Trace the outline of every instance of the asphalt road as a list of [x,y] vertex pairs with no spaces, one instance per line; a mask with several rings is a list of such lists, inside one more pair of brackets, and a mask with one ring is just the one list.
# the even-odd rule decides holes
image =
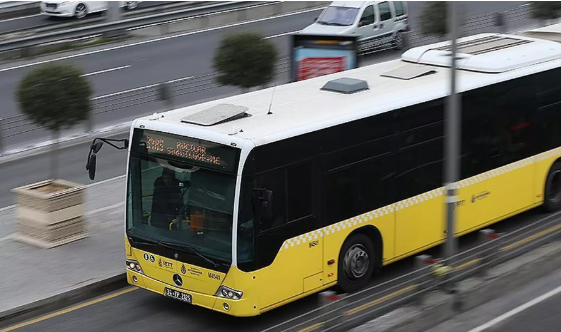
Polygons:
[[[68,332],[73,331],[104,331],[108,332],[128,330],[143,331],[241,331],[245,332],[260,331],[317,308],[320,304],[317,296],[313,295],[271,311],[260,316],[249,318],[237,318],[226,316],[220,313],[181,303],[141,289],[84,307],[63,314],[57,313],[51,318],[17,329],[16,331]],[[534,210],[494,225],[496,231],[507,233],[530,223],[545,215],[539,210]],[[411,271],[414,266],[413,257],[396,263],[384,268],[381,275],[372,280],[371,285],[376,285]],[[476,244],[477,234],[471,234],[460,239],[459,244],[460,250],[466,250]],[[435,248],[426,252],[436,257],[441,257],[442,248]],[[514,330],[503,329],[498,331],[522,331],[522,329]],[[438,332],[463,331],[447,329]],[[551,309],[547,312],[553,315],[555,309]],[[559,331],[557,330],[542,330],[546,331]],[[524,331],[534,331],[530,329]]]
[[[74,18],[68,18],[52,17],[40,14],[35,14],[26,16],[0,20],[0,33],[7,33],[15,31],[44,27],[49,26],[76,21]],[[137,9],[147,8],[170,3],[169,1],[144,1],[138,5]],[[95,13],[88,16],[82,20],[85,23],[95,18],[99,18],[104,14],[100,13]]]
[[[238,89],[230,87],[219,87],[210,79],[202,81],[198,75],[204,75],[212,72],[212,56],[222,36],[235,31],[258,31],[270,37],[282,57],[288,55],[289,38],[285,34],[299,30],[311,23],[318,14],[318,10],[236,26],[191,34],[147,43],[137,43],[133,46],[118,48],[114,46],[104,46],[108,51],[92,53],[93,49],[50,56],[30,61],[14,62],[0,66],[0,98],[2,105],[0,116],[5,118],[20,114],[14,98],[14,92],[23,75],[33,67],[34,62],[49,60],[58,61],[63,60],[80,66],[93,84],[95,98],[114,93],[151,85],[169,80],[184,79],[182,94],[174,100],[175,105],[184,106],[205,100],[209,100],[239,93]],[[163,105],[157,102],[149,102],[138,106],[136,101],[122,105],[114,112],[110,106],[92,118],[97,127],[127,120],[162,109]],[[43,130],[33,130],[34,126],[21,125],[29,122],[22,117],[23,121],[15,123],[4,123],[2,136],[7,136],[4,143],[7,149],[44,140],[50,134]],[[466,16],[471,16],[512,9],[518,6],[523,2],[464,2],[463,11]],[[424,4],[423,2],[410,2],[411,24],[415,28]],[[397,58],[400,54],[391,50],[375,56],[372,62]],[[280,82],[286,82],[286,75],[277,77]],[[527,25],[528,22],[518,21],[512,24]],[[65,58],[77,53],[85,55],[69,58]],[[73,131],[80,131],[82,127],[73,129]]]
[[561,318],[558,311],[561,306],[561,269],[560,269],[508,294],[457,316],[453,319],[440,324],[426,332],[531,332],[535,331],[544,332],[560,332]]

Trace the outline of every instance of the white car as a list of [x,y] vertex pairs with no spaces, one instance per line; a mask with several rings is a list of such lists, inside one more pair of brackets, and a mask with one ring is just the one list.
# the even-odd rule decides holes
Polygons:
[[407,2],[403,1],[335,1],[325,8],[315,22],[299,32],[306,34],[327,35],[354,35],[358,36],[359,50],[365,50],[375,48],[382,45],[390,44],[396,49],[400,49],[404,47],[403,32],[409,31]]
[[[80,19],[91,13],[95,13],[104,11],[108,9],[107,1],[42,1],[40,5],[41,11],[42,14],[50,16],[63,17],[74,17]],[[140,1],[119,1],[119,7],[129,10],[135,9]]]

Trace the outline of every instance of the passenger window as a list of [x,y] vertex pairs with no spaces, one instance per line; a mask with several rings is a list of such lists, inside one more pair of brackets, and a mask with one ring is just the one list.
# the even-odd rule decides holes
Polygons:
[[397,17],[405,15],[404,6],[403,7],[403,2],[399,1],[395,1],[394,3],[396,16]]
[[379,9],[380,13],[380,20],[383,21],[389,20],[393,17],[392,16],[389,4],[388,2],[383,2],[378,4]]
[[374,23],[375,21],[374,9],[372,5],[366,7],[362,15],[359,23],[359,27],[370,25]]
[[288,217],[289,222],[308,216],[312,214],[312,170],[311,163],[305,163],[292,166],[287,169]]

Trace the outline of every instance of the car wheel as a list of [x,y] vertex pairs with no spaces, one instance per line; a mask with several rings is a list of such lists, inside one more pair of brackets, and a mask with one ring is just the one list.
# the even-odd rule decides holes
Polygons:
[[132,10],[137,8],[138,6],[138,1],[127,1],[126,4],[125,8],[128,10]]
[[84,18],[87,14],[88,12],[86,4],[80,3],[76,5],[74,17],[75,16],[77,19],[81,19]]
[[338,285],[345,293],[352,293],[361,289],[368,285],[373,273],[376,263],[374,248],[372,242],[368,236],[361,233],[357,233],[346,240],[342,248],[339,256],[338,273]]
[[403,33],[400,31],[399,31],[395,34],[393,42],[393,48],[396,50],[401,50],[403,49],[405,45]]
[[561,163],[557,162],[551,168],[547,176],[546,180],[543,207],[549,212],[553,212],[559,210],[561,207]]

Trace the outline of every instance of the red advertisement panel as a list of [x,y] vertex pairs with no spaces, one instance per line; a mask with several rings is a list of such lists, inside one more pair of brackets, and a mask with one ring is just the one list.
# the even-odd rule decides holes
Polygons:
[[297,78],[298,81],[321,76],[335,73],[340,72],[345,70],[345,57],[310,57],[302,60],[298,63]]

